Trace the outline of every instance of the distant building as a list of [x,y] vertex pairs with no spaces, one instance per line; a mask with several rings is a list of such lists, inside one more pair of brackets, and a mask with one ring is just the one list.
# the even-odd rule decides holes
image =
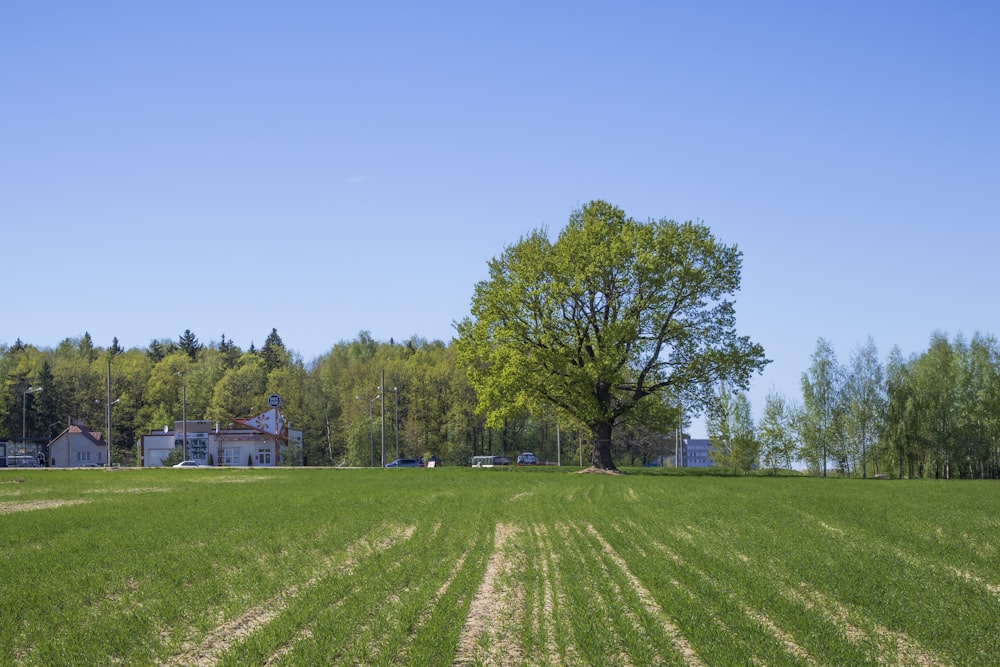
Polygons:
[[699,439],[687,438],[684,440],[683,453],[683,457],[681,462],[684,467],[711,467],[713,463],[710,453],[712,449],[709,439]]
[[[184,449],[183,458],[208,466],[274,466],[281,462],[281,457],[302,451],[302,431],[287,426],[280,413],[280,409],[276,407],[253,418],[236,420],[225,429],[207,420],[176,421],[172,430],[166,428],[161,432],[154,432],[141,436],[141,466],[146,467],[160,467],[164,465],[163,461],[176,449]],[[295,458],[285,462],[298,463],[298,454]]]
[[104,466],[107,462],[107,444],[104,440],[101,432],[91,431],[80,422],[74,422],[48,444],[48,465],[52,467],[66,468],[96,466]]
[[666,466],[675,467],[708,467],[715,465],[710,456],[712,449],[709,439],[693,439],[686,436],[680,442],[679,451],[671,445],[667,445],[666,453],[655,457],[645,465],[652,467]]

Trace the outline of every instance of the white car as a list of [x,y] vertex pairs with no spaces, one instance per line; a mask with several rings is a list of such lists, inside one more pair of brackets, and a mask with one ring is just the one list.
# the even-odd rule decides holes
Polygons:
[[184,460],[172,466],[175,468],[200,467],[202,465],[196,461],[190,460]]

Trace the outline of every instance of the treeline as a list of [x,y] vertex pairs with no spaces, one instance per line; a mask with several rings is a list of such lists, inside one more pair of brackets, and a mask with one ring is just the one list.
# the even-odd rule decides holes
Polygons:
[[[283,398],[283,416],[303,431],[305,450],[301,459],[308,465],[380,465],[384,441],[386,462],[400,456],[437,456],[447,464],[463,464],[478,454],[512,455],[530,449],[543,461],[590,462],[590,434],[545,413],[508,420],[501,428],[486,428],[464,370],[457,365],[454,344],[414,337],[403,342],[373,340],[367,332],[333,346],[330,351],[308,364],[286,346],[273,328],[262,347],[243,349],[224,336],[205,345],[188,329],[175,340],[155,340],[146,348],[96,347],[88,333],[45,350],[19,341],[0,348],[0,440],[19,442],[23,431],[28,442],[44,445],[75,419],[102,433],[106,430],[107,380],[110,367],[114,460],[135,464],[139,437],[186,417],[228,424],[231,419],[251,416],[267,409],[266,397],[275,392]],[[926,351],[907,358],[895,347],[883,364],[870,338],[842,364],[828,341],[819,339],[797,397],[771,390],[755,422],[747,396],[722,385],[705,414],[716,463],[738,472],[757,467],[775,471],[805,464],[814,475],[958,478],[997,478],[1000,474],[1000,345],[993,336],[977,335],[970,340],[935,333]],[[647,423],[634,422],[615,432],[614,453],[621,465],[639,465],[663,457],[670,460],[677,448],[677,425],[650,418]]]
[[572,433],[562,433],[562,451],[556,452],[557,427],[549,414],[513,420],[498,429],[487,429],[475,413],[476,399],[456,361],[453,345],[414,337],[401,343],[375,341],[364,331],[355,340],[339,343],[309,365],[285,345],[273,328],[261,348],[242,349],[224,336],[205,345],[188,329],[175,340],[155,340],[146,348],[121,349],[116,338],[109,347],[97,347],[89,334],[64,340],[53,349],[42,349],[19,341],[0,348],[0,440],[20,442],[23,429],[27,442],[43,445],[66,428],[72,418],[99,432],[106,432],[107,380],[110,369],[114,460],[127,464],[137,464],[136,444],[142,434],[172,426],[186,411],[187,419],[208,419],[225,426],[234,418],[248,417],[267,410],[266,397],[275,393],[283,398],[283,416],[303,432],[305,448],[301,459],[308,465],[381,465],[383,441],[387,462],[399,456],[437,456],[448,464],[466,463],[470,456],[481,454],[511,455],[533,448],[544,460],[579,454],[580,438]]
[[871,339],[854,351],[846,364],[841,364],[829,342],[821,338],[802,377],[801,402],[773,390],[767,397],[760,418],[754,424],[746,396],[721,388],[706,420],[718,462],[736,471],[747,470],[757,464],[773,470],[790,467],[797,461],[804,461],[813,474],[823,475],[955,478],[997,478],[1000,474],[1000,346],[994,336],[976,334],[970,341],[959,335],[952,341],[943,333],[934,333],[927,350],[906,359],[896,346],[883,364]]

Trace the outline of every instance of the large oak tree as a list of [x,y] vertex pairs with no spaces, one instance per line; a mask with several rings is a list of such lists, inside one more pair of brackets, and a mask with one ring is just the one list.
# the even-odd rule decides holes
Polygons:
[[696,411],[707,404],[714,384],[723,379],[744,389],[751,375],[768,364],[761,346],[736,333],[734,307],[730,298],[740,286],[742,255],[735,247],[718,243],[705,225],[662,220],[639,223],[604,201],[594,201],[575,211],[554,244],[543,230],[533,231],[489,263],[489,279],[476,284],[470,317],[457,324],[459,360],[465,364],[488,424],[499,424],[504,418],[541,405],[552,405],[590,430],[594,438],[593,466],[613,471],[611,443],[613,429],[659,394]]

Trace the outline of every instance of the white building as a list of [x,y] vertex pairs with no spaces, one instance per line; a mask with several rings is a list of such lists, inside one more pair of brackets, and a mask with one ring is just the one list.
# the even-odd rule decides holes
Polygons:
[[279,407],[245,420],[234,420],[235,424],[224,429],[208,420],[175,421],[173,431],[165,428],[163,432],[155,432],[141,436],[141,466],[146,467],[159,467],[174,449],[184,449],[184,459],[193,460],[205,466],[273,466],[279,463],[283,454],[291,459],[288,463],[297,463],[302,446],[302,431],[288,427],[281,416]]
[[48,465],[52,467],[69,468],[75,467],[104,466],[107,462],[107,445],[103,438],[102,433],[91,431],[81,423],[75,422],[49,443],[48,448],[49,457]]

